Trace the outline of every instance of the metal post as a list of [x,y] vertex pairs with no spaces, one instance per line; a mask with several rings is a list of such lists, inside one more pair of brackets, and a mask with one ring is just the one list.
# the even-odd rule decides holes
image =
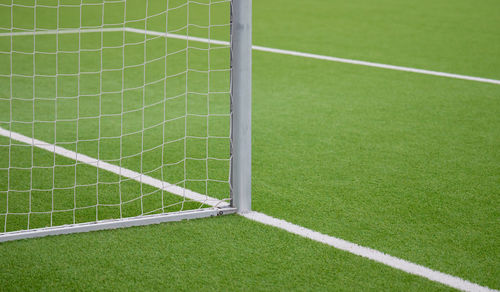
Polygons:
[[232,0],[231,7],[232,26],[231,31],[231,120],[232,127],[231,136],[231,152],[232,156],[231,165],[231,190],[232,206],[237,208],[238,213],[243,213],[251,211],[251,108],[252,64],[252,0]]

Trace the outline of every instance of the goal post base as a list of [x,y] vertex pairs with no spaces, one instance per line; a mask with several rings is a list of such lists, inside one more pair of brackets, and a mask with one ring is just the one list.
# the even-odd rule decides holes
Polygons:
[[24,239],[57,235],[88,232],[93,231],[105,230],[138,226],[185,220],[210,217],[236,213],[236,208],[228,207],[217,208],[213,207],[212,208],[208,208],[167,213],[168,214],[158,214],[119,219],[102,220],[97,222],[83,223],[43,228],[20,231],[14,231],[3,234],[0,234],[0,242],[3,242]]

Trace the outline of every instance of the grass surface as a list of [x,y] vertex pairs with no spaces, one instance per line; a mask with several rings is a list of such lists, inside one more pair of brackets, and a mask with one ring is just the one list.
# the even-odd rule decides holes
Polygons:
[[73,289],[82,290],[275,290],[393,290],[417,291],[426,290],[447,291],[446,287],[331,248],[303,238],[235,216],[226,216],[217,218],[118,230],[5,243],[0,246],[0,286],[24,290],[54,289],[59,290]]
[[[499,272],[496,260],[500,254],[497,243],[500,235],[496,227],[500,214],[498,146],[500,142],[500,120],[497,114],[500,107],[500,87],[408,74],[311,61],[293,62],[293,58],[255,53],[255,61],[264,63],[272,62],[276,65],[273,69],[255,68],[256,82],[254,113],[255,128],[259,130],[254,141],[254,197],[254,209],[279,218],[285,218],[297,224],[374,248],[439,270],[498,287]],[[291,78],[301,81],[286,84],[282,82]],[[300,123],[290,117],[301,117],[304,122]],[[322,72],[322,78],[314,72]]]
[[[348,240],[496,289],[500,288],[499,258],[500,178],[500,87],[492,85],[256,52],[254,57],[253,160],[253,205],[255,210],[334,236]],[[62,289],[73,287],[75,282],[82,283],[81,289],[168,288],[177,289],[201,288],[246,290],[438,290],[443,288],[432,283],[304,239],[233,216],[221,218],[0,244],[0,251],[1,279],[10,288],[16,283],[34,289],[49,285]],[[254,42],[258,45],[484,77],[500,79],[498,3],[490,1],[427,1],[416,3],[386,0],[375,3],[364,0],[346,2],[317,0],[308,2],[276,0],[271,2],[254,1]],[[26,281],[27,273],[38,280]],[[130,23],[141,29],[142,23]],[[98,153],[90,147],[88,154]],[[60,253],[50,252],[57,247]]]
[[254,1],[254,43],[258,45],[361,60],[476,76],[500,79],[500,36],[497,32],[500,28],[500,7],[496,0],[483,0],[479,1],[465,0],[454,1],[444,0],[425,0],[416,2],[410,1],[386,0],[377,1],[361,0],[346,1],[338,0],[322,0],[308,1],[306,5],[299,1],[276,0],[271,3],[264,1]]

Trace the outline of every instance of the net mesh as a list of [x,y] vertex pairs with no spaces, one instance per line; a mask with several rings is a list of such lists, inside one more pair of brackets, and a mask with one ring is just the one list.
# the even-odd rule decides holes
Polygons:
[[0,233],[11,231],[202,208],[229,200],[230,134],[230,0],[217,1],[203,0],[127,0],[64,0],[10,1],[0,0]]

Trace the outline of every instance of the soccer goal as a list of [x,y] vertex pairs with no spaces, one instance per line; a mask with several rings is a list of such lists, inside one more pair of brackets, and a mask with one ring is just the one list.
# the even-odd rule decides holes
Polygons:
[[24,238],[134,226],[250,211],[251,144],[251,0],[0,0],[0,242]]

